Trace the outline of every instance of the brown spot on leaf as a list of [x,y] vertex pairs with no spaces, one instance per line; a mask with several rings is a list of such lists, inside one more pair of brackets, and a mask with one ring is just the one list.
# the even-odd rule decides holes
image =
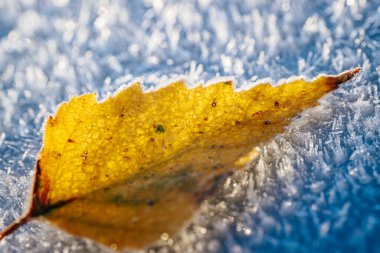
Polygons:
[[86,161],[88,153],[88,152],[86,149],[83,153],[82,157],[81,157],[83,161]]
[[48,125],[51,127],[52,127],[56,124],[56,120],[51,116],[50,115],[47,121]]
[[262,114],[262,111],[260,111],[253,113],[252,116],[257,116]]
[[148,200],[147,203],[148,206],[153,206],[155,203],[155,201],[153,200]]

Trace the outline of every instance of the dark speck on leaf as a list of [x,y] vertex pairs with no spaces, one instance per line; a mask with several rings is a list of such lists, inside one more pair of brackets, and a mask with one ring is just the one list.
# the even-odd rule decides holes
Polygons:
[[155,201],[153,200],[148,200],[147,203],[148,206],[153,206],[155,203]]
[[76,142],[75,141],[71,139],[68,139],[67,142],[72,143]]
[[122,202],[123,198],[122,196],[118,194],[118,195],[113,196],[112,202],[113,201],[114,203],[118,203],[118,204]]
[[83,161],[86,161],[88,153],[88,152],[86,149],[83,153],[82,158]]
[[276,107],[279,106],[279,102],[275,101],[274,104]]
[[217,169],[223,168],[224,167],[223,164],[215,164],[212,168],[216,170]]
[[263,123],[266,125],[272,124],[271,123],[271,121],[267,120]]
[[159,124],[156,129],[156,132],[159,133],[164,133],[165,131],[165,129],[163,125]]
[[262,111],[260,111],[253,113],[252,116],[254,116],[262,114]]

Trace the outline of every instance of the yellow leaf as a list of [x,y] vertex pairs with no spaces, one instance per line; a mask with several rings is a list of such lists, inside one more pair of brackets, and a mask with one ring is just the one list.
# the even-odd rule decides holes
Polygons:
[[94,93],[74,97],[67,103],[61,104],[55,116],[47,119],[43,146],[38,157],[35,184],[31,207],[25,217],[0,234],[0,239],[31,217],[43,217],[59,227],[74,234],[94,239],[106,245],[119,248],[129,247],[140,248],[153,243],[164,233],[173,236],[185,225],[204,198],[213,193],[230,172],[247,166],[259,153],[257,147],[283,131],[293,118],[305,109],[317,105],[317,100],[359,72],[359,68],[334,76],[321,76],[310,82],[300,79],[274,87],[266,83],[257,85],[247,90],[235,92],[231,82],[221,82],[205,87],[187,88],[183,81],[178,81],[156,91],[143,93],[138,82],[99,104]]

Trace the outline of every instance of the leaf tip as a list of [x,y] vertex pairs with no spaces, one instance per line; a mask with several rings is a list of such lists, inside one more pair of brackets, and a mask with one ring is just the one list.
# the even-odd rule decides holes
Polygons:
[[333,76],[327,76],[327,79],[330,85],[334,88],[336,88],[341,84],[350,80],[355,77],[355,76],[361,72],[361,67],[357,67],[343,72],[340,74]]

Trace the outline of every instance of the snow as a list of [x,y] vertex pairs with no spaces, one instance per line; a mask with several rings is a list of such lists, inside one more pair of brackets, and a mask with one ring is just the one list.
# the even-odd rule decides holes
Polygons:
[[[263,1],[221,1],[105,0],[97,1],[51,0],[1,0],[0,6],[0,229],[18,217],[27,208],[28,192],[33,172],[36,155],[41,145],[43,123],[48,114],[54,112],[59,104],[73,95],[88,92],[97,92],[100,100],[105,98],[133,80],[144,80],[145,89],[158,87],[183,76],[192,84],[201,83],[220,77],[233,77],[238,87],[243,88],[262,78],[270,78],[275,81],[299,74],[311,78],[321,73],[333,74],[359,65],[363,68],[362,74],[322,100],[320,106],[307,111],[294,121],[287,131],[263,147],[262,155],[249,169],[238,172],[227,181],[218,195],[204,203],[191,225],[176,238],[166,238],[167,246],[157,248],[153,251],[202,252],[380,252],[380,212],[380,100],[379,92],[380,70],[380,0],[293,1],[285,0]],[[88,240],[76,238],[38,221],[28,223],[0,244],[0,252],[108,252],[106,248]]]

